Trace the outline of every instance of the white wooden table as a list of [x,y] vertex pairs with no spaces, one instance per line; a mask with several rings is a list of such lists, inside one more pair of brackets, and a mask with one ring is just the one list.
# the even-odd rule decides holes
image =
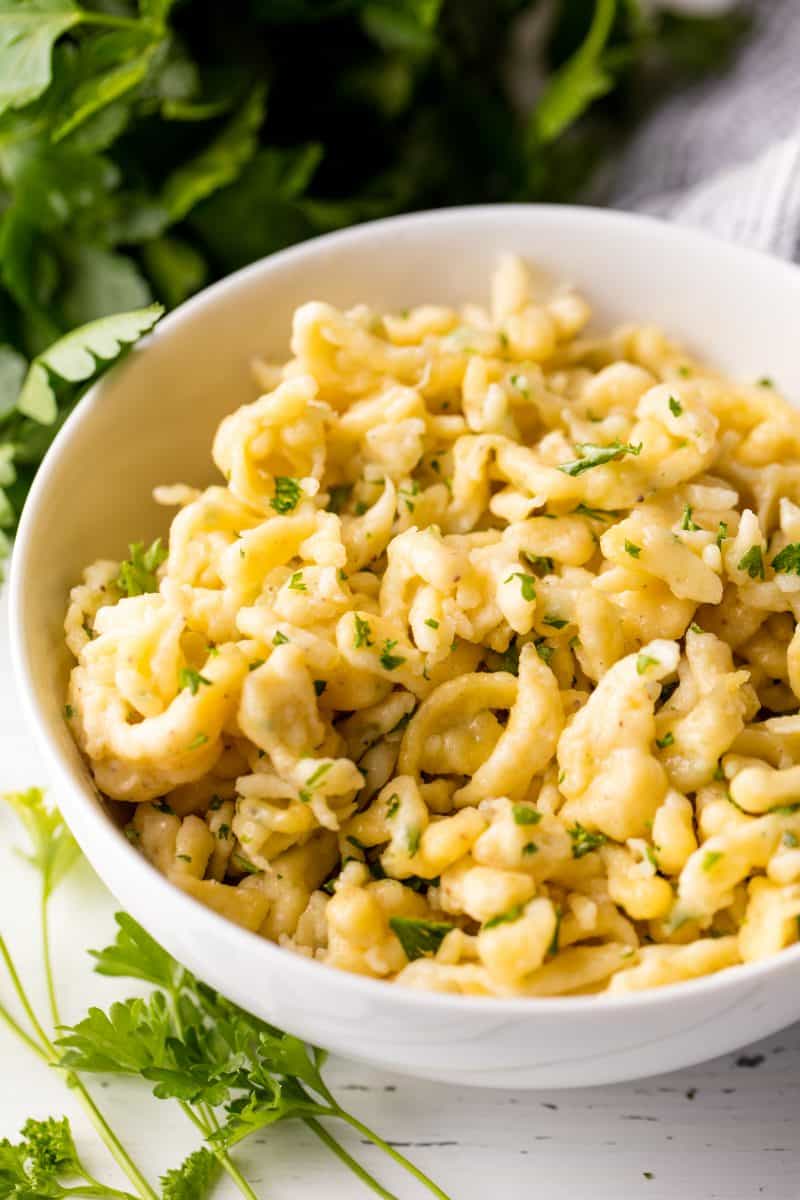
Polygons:
[[[744,1051],[690,1070],[625,1085],[546,1093],[464,1090],[392,1076],[336,1059],[329,1064],[327,1078],[344,1103],[402,1149],[457,1200],[626,1200],[641,1197],[645,1200],[800,1200],[800,1024]],[[85,948],[111,941],[113,900],[84,862],[60,892],[53,926],[64,1019],[76,1021],[91,1003],[105,1004],[125,993],[125,984],[93,976]],[[356,1200],[370,1195],[298,1122],[277,1128],[241,1150],[241,1162],[263,1200]],[[116,1177],[81,1113],[56,1075],[33,1058],[0,1026],[0,1138],[13,1137],[28,1115],[69,1114],[88,1165],[110,1181]],[[135,1158],[154,1178],[196,1146],[196,1133],[173,1103],[154,1101],[143,1084],[96,1081],[92,1089]],[[11,849],[19,834],[10,813],[0,810],[0,925],[44,1012],[44,998],[38,953],[36,880]],[[20,714],[11,677],[3,597],[0,638],[0,791],[46,783],[41,762]],[[416,1200],[428,1195],[375,1150],[345,1136],[346,1143],[403,1200]],[[222,1185],[216,1194],[225,1200],[239,1193]],[[0,995],[9,998],[5,980],[0,980]]]

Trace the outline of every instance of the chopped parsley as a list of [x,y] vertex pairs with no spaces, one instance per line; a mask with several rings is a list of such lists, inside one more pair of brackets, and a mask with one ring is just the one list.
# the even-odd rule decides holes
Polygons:
[[189,689],[192,695],[196,695],[201,685],[205,685],[210,686],[212,682],[197,671],[191,668],[180,668],[178,675],[178,680],[179,690]]
[[772,559],[771,564],[775,572],[800,575],[800,543],[791,543],[786,546]]
[[258,874],[262,874],[262,869],[258,867],[245,857],[238,853],[231,854],[231,861],[238,869],[244,873],[253,875]]
[[211,799],[209,805],[209,811],[218,811],[222,806],[224,802],[222,798],[218,794],[214,794]]
[[517,904],[503,913],[497,914],[485,922],[482,927],[482,930],[489,930],[502,924],[515,922],[523,915],[524,909],[524,904]]
[[129,544],[130,559],[121,563],[116,581],[117,588],[124,596],[131,597],[157,591],[158,583],[156,572],[169,553],[158,537],[145,551],[143,542]]
[[548,644],[542,639],[536,641],[535,646],[537,654],[543,662],[549,665],[555,652],[555,647]]
[[164,798],[160,800],[151,802],[153,808],[162,813],[170,815],[174,815],[174,810]]
[[229,838],[231,830],[230,825],[226,823],[221,823],[218,828],[217,833],[218,838],[222,840],[226,840]]
[[692,517],[693,510],[692,506],[687,504],[684,509],[681,525],[681,529],[685,531],[696,531],[700,529],[700,526],[695,523]]
[[568,624],[567,620],[558,617],[548,613],[543,619],[543,624],[547,625],[557,630],[563,629]]
[[690,631],[696,634],[701,634],[704,632],[700,625],[696,622],[692,622],[689,627]]
[[313,681],[313,684],[316,696],[319,697],[323,694],[326,689],[327,685],[327,681],[318,679]]
[[279,476],[275,478],[275,489],[270,504],[274,511],[280,514],[284,514],[293,511],[297,505],[302,495],[302,489],[298,480],[292,477]]
[[332,768],[334,764],[330,761],[321,763],[306,780],[304,787],[299,790],[299,798],[302,802],[307,803],[311,800],[313,791],[318,785],[324,777]]
[[335,514],[339,514],[349,500],[352,490],[352,485],[338,485],[329,488],[329,500],[327,505],[327,509]]
[[560,930],[563,917],[563,911],[560,905],[555,908],[556,916],[556,921],[553,936],[547,951],[547,956],[551,957],[557,954],[559,950]]
[[659,660],[648,655],[641,653],[637,656],[636,665],[637,674],[642,675],[652,666],[659,665]]
[[289,589],[301,592],[307,591],[307,587],[303,580],[303,572],[301,570],[293,573],[288,583]]
[[364,647],[370,647],[374,645],[371,635],[371,628],[368,622],[356,614],[354,617],[355,627],[355,634],[354,645],[356,649]]
[[193,750],[198,748],[208,743],[208,735],[201,732],[196,735],[189,744],[188,749]]
[[522,551],[522,556],[531,568],[535,575],[541,578],[548,573],[552,573],[554,569],[554,561],[552,557],[533,554],[526,551]]
[[758,386],[764,388],[775,388],[774,380],[770,377],[765,376],[760,378],[757,382]]
[[404,917],[390,917],[389,926],[397,937],[410,962],[427,955],[436,953],[445,937],[454,927],[451,923]]
[[517,373],[510,376],[510,383],[525,399],[529,399],[530,393],[529,388],[525,379]]
[[680,416],[683,412],[683,406],[674,396],[670,395],[668,402],[671,413],[676,417]]
[[567,830],[572,842],[572,855],[573,859],[579,859],[594,851],[606,843],[608,839],[606,835],[600,832],[590,832],[577,821],[574,826]]
[[721,548],[722,543],[728,536],[728,523],[720,520],[716,540],[717,546]]
[[800,843],[796,834],[790,831],[786,831],[782,837],[782,844],[788,848],[797,848]]
[[678,373],[681,377],[686,378],[690,376],[691,370],[689,366],[685,364],[681,364],[678,368]]
[[379,660],[384,669],[391,671],[396,669],[407,661],[406,657],[392,654],[391,652],[397,644],[397,640],[386,639],[380,653]]
[[[248,664],[248,671],[251,672],[257,670],[260,666],[264,665],[265,661],[262,657],[254,660]],[[278,644],[277,642],[272,644]],[[285,641],[289,639],[284,639]]]
[[577,443],[574,448],[579,457],[575,460],[559,465],[558,469],[569,476],[575,477],[592,468],[618,460],[628,454],[638,457],[642,448],[642,444],[634,445],[616,440],[607,446],[600,446],[589,443]]
[[665,749],[674,744],[674,735],[670,730],[661,738],[656,738],[656,746],[660,749]]
[[407,850],[410,857],[414,857],[417,853],[419,849],[421,835],[418,827],[413,827],[407,831]]
[[509,583],[516,579],[520,580],[520,587],[523,600],[527,602],[533,602],[536,598],[535,582],[533,576],[520,572],[514,572],[505,579],[504,583]]
[[756,544],[752,546],[740,560],[737,565],[739,570],[746,571],[752,580],[758,578],[765,580],[765,569],[761,546]]
[[65,719],[70,720],[74,717],[74,709],[71,704],[67,703],[64,707],[64,715]]
[[535,842],[531,841],[525,844],[522,851],[523,855],[529,855],[538,852],[538,846]]
[[192,862],[192,856],[185,854],[177,854],[176,857],[179,860],[187,862]]
[[514,804],[512,807],[514,822],[518,825],[522,826],[538,824],[541,820],[541,813],[527,804]]
[[273,636],[272,643],[275,647],[289,642],[289,638],[278,629]]
[[722,859],[723,855],[722,852],[710,851],[705,854],[705,855],[702,861],[702,870],[708,872]]
[[604,510],[591,508],[581,501],[573,511],[572,515],[581,515],[593,520],[607,522],[620,514],[615,510]]
[[520,649],[516,640],[512,640],[505,651],[497,654],[498,662],[497,670],[507,672],[513,675],[517,676],[519,672],[519,667]]
[[392,819],[396,814],[400,806],[400,798],[397,793],[393,793],[389,798],[387,802],[387,808],[386,815],[387,819]]
[[800,810],[800,803],[794,803],[794,804],[774,806],[768,810],[769,813],[774,814],[788,816],[794,814]]
[[639,559],[641,553],[641,547],[633,543],[627,539],[624,540],[624,551],[632,557]]
[[427,618],[424,622],[425,625],[433,629],[439,629],[439,621],[433,618]]

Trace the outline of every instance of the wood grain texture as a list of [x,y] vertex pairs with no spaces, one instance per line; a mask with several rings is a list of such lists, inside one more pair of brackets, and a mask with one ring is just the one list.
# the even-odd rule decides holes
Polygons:
[[[800,1024],[743,1051],[692,1069],[629,1084],[548,1094],[458,1089],[376,1072],[338,1059],[330,1062],[327,1078],[344,1103],[404,1151],[457,1200],[747,1200],[797,1200],[800,1196]],[[102,945],[111,935],[114,902],[85,863],[61,893],[54,919],[55,954],[65,1020],[76,1020],[92,1002],[104,1004],[136,988],[92,975],[85,947]],[[263,1200],[358,1200],[369,1195],[301,1125],[297,1124],[277,1128],[240,1152],[241,1163]],[[88,1164],[110,1181],[117,1178],[63,1084],[0,1029],[0,1137],[12,1137],[28,1115],[69,1114]],[[178,1161],[195,1146],[195,1132],[175,1106],[153,1100],[145,1087],[114,1079],[93,1084],[97,1098],[137,1159],[153,1177]],[[12,850],[18,834],[11,815],[0,810],[0,924],[43,1012],[44,994],[38,954],[35,876]],[[0,789],[5,790],[46,783],[40,757],[26,731],[13,689],[4,604],[0,637]],[[427,1194],[370,1147],[347,1135],[344,1141],[403,1200],[420,1200]],[[221,1185],[219,1200],[230,1200],[239,1193]],[[6,980],[0,980],[0,994],[7,998]]]

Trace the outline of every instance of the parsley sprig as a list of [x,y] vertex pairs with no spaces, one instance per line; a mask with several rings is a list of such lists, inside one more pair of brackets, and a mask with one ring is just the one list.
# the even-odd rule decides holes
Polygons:
[[627,455],[639,456],[642,449],[642,444],[635,445],[616,440],[606,446],[601,446],[590,443],[579,443],[574,446],[578,459],[559,465],[558,469],[569,476],[575,477],[590,469],[616,461]]
[[57,812],[46,805],[39,789],[7,797],[23,822],[30,838],[30,860],[42,878],[43,955],[52,1019],[61,1036],[51,1039],[36,1014],[5,942],[0,935],[0,955],[23,1016],[20,1021],[0,1002],[0,1020],[34,1053],[61,1073],[133,1186],[130,1192],[107,1186],[89,1175],[78,1157],[67,1120],[27,1121],[19,1143],[0,1142],[0,1196],[45,1200],[74,1194],[117,1200],[158,1200],[158,1194],[131,1158],[89,1094],[80,1073],[130,1076],[148,1081],[157,1100],[175,1100],[202,1135],[204,1144],[160,1180],[161,1200],[207,1200],[221,1170],[226,1172],[248,1200],[259,1199],[231,1157],[231,1150],[246,1137],[286,1119],[299,1119],[368,1187],[385,1200],[398,1200],[340,1144],[321,1120],[336,1119],[379,1148],[441,1200],[449,1200],[445,1193],[397,1150],[340,1105],[321,1076],[326,1054],[271,1026],[219,996],[181,966],[127,914],[117,913],[117,935],[111,946],[92,952],[97,973],[151,984],[151,994],[113,1003],[107,1011],[95,1006],[73,1026],[62,1025],[57,1004],[48,937],[48,900],[79,856],[78,848]]
[[129,544],[130,559],[121,562],[116,582],[117,587],[122,596],[131,597],[157,591],[158,587],[157,571],[169,553],[158,537],[146,550],[143,542]]

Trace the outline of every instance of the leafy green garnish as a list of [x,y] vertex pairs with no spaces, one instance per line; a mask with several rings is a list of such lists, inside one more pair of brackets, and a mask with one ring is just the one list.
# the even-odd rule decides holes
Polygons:
[[279,514],[285,514],[294,510],[302,496],[302,489],[298,480],[291,477],[277,476],[275,480],[274,493],[269,505]]
[[528,602],[533,602],[536,598],[535,581],[533,576],[520,572],[514,572],[505,579],[506,584],[517,578],[520,582],[520,588],[523,599]]
[[641,554],[641,547],[631,542],[627,539],[624,540],[624,551],[634,558],[639,558]]
[[789,543],[777,554],[771,559],[771,565],[776,572],[783,573],[792,573],[800,576],[800,543]]
[[641,452],[642,444],[634,445],[616,440],[607,446],[601,446],[589,443],[579,443],[574,446],[579,457],[576,460],[559,465],[558,469],[568,475],[575,477],[590,469],[616,461],[629,454],[637,457]]
[[567,830],[572,842],[572,858],[579,859],[605,844],[608,840],[607,836],[600,832],[592,832],[584,828],[581,823],[578,822]]
[[373,646],[374,644],[371,634],[371,627],[367,621],[356,614],[354,617],[355,631],[354,646],[356,649]]
[[668,402],[671,413],[676,417],[680,416],[683,411],[683,407],[679,401],[674,396],[670,396]]
[[448,932],[454,928],[453,924],[416,918],[392,917],[389,921],[390,927],[400,942],[409,961],[414,961],[423,956],[436,953]]
[[765,580],[765,567],[763,559],[762,549],[760,545],[755,544],[746,552],[737,565],[738,569],[747,572],[751,579],[759,578]]
[[651,666],[659,665],[659,660],[643,653],[641,653],[637,656],[636,665],[637,674],[642,675],[646,673]]
[[708,851],[704,856],[702,860],[702,869],[707,872],[713,869],[713,868],[723,857],[723,852]]
[[656,746],[660,749],[665,749],[674,744],[675,739],[674,734],[670,730],[662,738],[656,738]]
[[129,598],[158,590],[157,570],[166,559],[168,551],[163,545],[161,539],[157,538],[146,550],[142,542],[129,544],[130,559],[121,563],[116,581],[116,585],[121,594]]
[[681,524],[681,529],[685,531],[698,531],[701,527],[695,523],[692,517],[693,507],[687,504],[684,509]]
[[541,820],[541,813],[528,804],[517,803],[512,806],[512,811],[514,822],[518,825],[537,825]]
[[179,671],[178,681],[179,691],[188,688],[192,695],[196,695],[201,685],[205,685],[210,686],[212,681],[207,678],[194,669],[190,668],[181,668]]
[[386,639],[380,653],[379,660],[384,669],[391,671],[402,665],[407,661],[405,657],[392,654],[391,652],[397,644],[397,640]]
[[489,930],[502,924],[515,922],[524,914],[524,904],[517,904],[506,911],[502,913],[497,914],[485,922],[482,927],[483,930]]

